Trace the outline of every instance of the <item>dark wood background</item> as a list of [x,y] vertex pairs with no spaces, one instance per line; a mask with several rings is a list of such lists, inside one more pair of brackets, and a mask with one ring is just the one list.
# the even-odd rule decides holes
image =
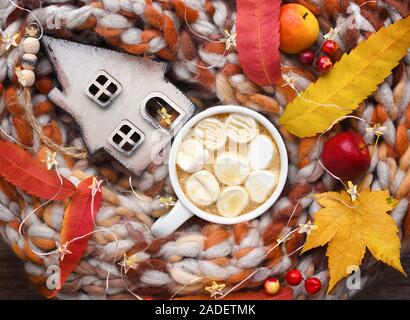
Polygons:
[[[37,293],[34,287],[30,284],[25,275],[23,264],[6,245],[1,239],[0,242],[0,299],[42,299],[42,296]],[[410,278],[405,278],[398,272],[390,268],[386,268],[374,282],[363,290],[360,294],[356,296],[356,299],[403,299],[410,300]],[[405,271],[410,275],[410,252],[402,256],[402,260]]]

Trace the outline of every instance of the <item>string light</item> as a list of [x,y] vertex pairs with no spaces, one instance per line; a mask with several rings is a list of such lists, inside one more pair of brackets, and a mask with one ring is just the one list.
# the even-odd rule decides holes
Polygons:
[[19,33],[12,35],[7,35],[6,37],[2,37],[2,43],[6,44],[5,45],[5,50],[7,51],[11,49],[13,47],[17,47],[18,45],[17,40],[19,37]]
[[[257,273],[263,270],[270,270],[266,267],[260,267],[255,270],[241,281],[229,289],[222,293],[222,289],[226,288],[225,283],[219,284],[219,286],[223,286],[216,295],[211,293],[216,293],[218,284],[216,281],[212,281],[211,285],[204,288],[204,290],[210,292],[212,297],[216,299],[222,299],[240,287],[249,280]],[[308,221],[305,228],[301,227],[301,226],[289,232],[285,235],[276,240],[277,243],[273,246],[265,253],[265,257],[267,256],[275,249],[280,245],[290,239],[291,235],[296,232],[303,233],[307,232],[310,230],[314,230],[316,226],[311,225]],[[208,279],[204,277],[199,277],[190,281],[172,295],[170,298],[171,301],[176,296],[185,288],[192,284],[196,284],[199,281]],[[307,196],[298,201],[290,217],[289,216],[287,227],[295,212],[297,207],[303,199],[310,198],[312,196]],[[303,248],[303,245],[302,245],[292,252],[288,254],[288,258],[294,254]]]
[[210,293],[210,297],[212,298],[216,298],[219,296],[223,296],[223,292],[222,291],[225,287],[226,285],[223,283],[218,284],[216,281],[212,281],[211,285],[210,286],[206,286],[204,289]]
[[[366,1],[359,5],[356,9],[351,12],[350,13],[348,17],[339,25],[335,28],[330,28],[327,34],[323,35],[323,39],[324,39],[320,45],[316,53],[317,54],[319,53],[322,48],[324,42],[328,40],[335,40],[340,32],[345,29],[345,26],[350,29],[354,29],[356,24],[355,14],[360,11],[362,7],[370,3],[376,3],[376,4],[384,7],[385,8],[389,8],[387,7],[389,6],[382,2],[375,0],[369,0],[371,1]],[[348,12],[349,10],[350,12],[350,6],[349,8]]]
[[[299,228],[293,230],[285,236],[277,240],[278,245],[287,241],[293,232],[304,233],[310,234],[310,232],[316,228],[309,220],[306,224],[299,224]],[[221,291],[227,286],[223,283],[219,284],[213,280],[210,286],[205,287],[206,291],[210,292],[211,297],[217,298],[219,295],[220,299],[230,292],[224,293]],[[58,253],[61,261],[63,260],[66,254],[71,254],[72,252],[67,249],[69,244],[93,233],[100,232],[109,232],[105,230],[96,230],[91,233],[79,237],[58,247],[57,250],[51,253]],[[135,255],[129,257],[124,254],[124,259],[119,264],[124,270],[126,274],[130,268],[134,269],[138,260]],[[227,50],[236,45],[236,33],[230,34],[226,29],[225,32],[226,38],[219,40],[225,44]],[[101,188],[100,188],[102,181],[97,180],[94,176],[92,184],[89,187],[92,191],[93,198],[97,193],[97,192],[101,192]],[[6,43],[6,50],[9,50],[13,46],[17,46],[17,39],[19,35],[18,34],[11,37],[8,42],[2,38],[2,42]],[[284,81],[296,91],[297,91],[295,86],[296,80],[284,74]],[[329,39],[336,36],[339,30],[337,29],[331,29],[328,34],[324,36],[324,39]],[[377,128],[367,128],[369,129],[373,129],[377,137],[381,136],[386,128],[380,126]],[[164,202],[160,200],[165,205],[168,203],[174,203],[172,197],[167,198],[163,198]],[[50,160],[50,165],[57,167],[57,163],[54,164],[52,160]],[[357,186],[353,185],[349,180],[349,187],[356,187],[357,192]],[[29,35],[29,32],[34,32],[34,30],[29,31],[26,27],[26,34]],[[51,170],[47,159],[47,167]],[[369,1],[361,5],[363,5],[369,2],[377,2],[375,1]],[[186,18],[186,7],[185,9],[185,20]],[[54,151],[54,160],[56,155]],[[127,265],[129,269],[125,269]],[[18,76],[17,71],[16,69],[16,75]],[[265,268],[260,268],[259,271]]]
[[176,202],[174,198],[171,196],[167,197],[160,197],[159,199],[160,203],[162,203],[166,209],[168,209],[172,206],[175,206]]
[[330,28],[329,32],[322,37],[326,40],[334,40],[338,34],[339,30],[338,28]]
[[370,127],[366,128],[366,131],[372,133],[373,133],[378,137],[383,135],[385,130],[386,130],[386,127],[382,126],[378,123],[377,123],[372,127]]
[[118,263],[123,269],[125,274],[127,274],[130,269],[137,269],[138,263],[142,260],[138,258],[137,254],[135,254],[131,256],[129,256],[125,253],[124,252],[123,259],[123,260]]
[[63,182],[62,178],[58,170],[56,170],[57,176],[59,180],[59,187],[57,191],[53,196],[53,197],[48,200],[30,212],[21,222],[19,226],[18,232],[21,238],[23,235],[22,230],[24,225],[28,220],[34,214],[43,207],[47,206],[47,205],[53,201],[54,201],[61,191],[62,190]]
[[32,37],[37,38],[39,35],[39,27],[36,23],[32,23],[27,27],[25,29],[25,35],[28,37]]
[[171,118],[172,120],[172,116],[170,115],[165,107],[160,108],[162,109],[157,110],[157,112],[160,116],[163,121],[168,125],[171,125],[172,123]]
[[296,88],[296,79],[283,73],[282,76],[282,78],[285,82],[286,83],[282,85],[282,87],[286,86],[290,86],[297,94],[299,96],[300,94],[298,90]]
[[348,181],[348,187],[347,192],[349,195],[352,201],[356,201],[357,200],[359,196],[358,192],[358,188],[357,185],[353,184],[352,181]]
[[277,244],[281,244],[284,243],[289,240],[287,236],[288,235],[284,235],[286,236],[280,237],[277,239],[276,240]]
[[91,185],[88,187],[92,192],[92,198],[94,198],[97,193],[100,192],[101,192],[101,185],[103,182],[103,180],[99,180],[95,177],[93,177]]
[[60,244],[57,249],[57,253],[59,256],[59,260],[62,261],[64,260],[65,255],[70,254],[72,254],[72,251],[68,250],[69,242],[67,242],[60,246]]
[[213,40],[196,32],[193,29],[187,19],[187,5],[186,0],[183,0],[184,4],[184,21],[191,33],[198,37],[207,41],[210,43],[217,43],[224,42],[225,44],[225,49],[220,58],[216,63],[210,66],[202,66],[195,63],[189,60],[185,59],[185,62],[189,64],[193,65],[197,68],[203,69],[206,70],[212,69],[220,65],[227,51],[227,47],[236,46],[236,33],[229,33],[229,31],[225,30],[225,38],[223,38],[219,40]]
[[306,233],[308,235],[310,235],[312,231],[317,229],[317,226],[315,225],[309,220],[307,223],[300,223],[299,226],[300,229],[298,231],[299,234]]
[[231,47],[235,47],[236,49],[237,44],[236,40],[237,36],[237,34],[233,32],[234,33],[231,33],[227,30],[225,30],[225,38],[219,40],[223,43],[225,43],[225,46],[226,50],[230,50]]
[[49,170],[53,170],[57,168],[58,167],[58,163],[56,157],[57,157],[57,153],[55,152],[51,152],[48,148],[46,151],[46,159],[43,161],[46,162],[47,168]]
[[[17,4],[12,0],[8,0],[8,2],[17,8],[28,13],[28,14],[33,16],[33,17],[36,22],[39,29],[39,34],[37,39],[39,40],[43,37],[44,33],[44,29],[43,26],[37,16],[30,10],[20,6]],[[34,24],[33,22],[32,24]]]

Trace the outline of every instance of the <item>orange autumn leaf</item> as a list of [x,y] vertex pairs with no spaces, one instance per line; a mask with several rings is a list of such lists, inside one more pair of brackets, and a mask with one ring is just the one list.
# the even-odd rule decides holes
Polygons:
[[[60,273],[60,285],[63,285],[67,278],[76,267],[80,261],[87,247],[88,242],[90,235],[88,234],[94,230],[94,222],[102,200],[102,191],[95,187],[95,178],[91,177],[81,182],[78,186],[77,190],[65,212],[61,233],[61,245],[68,244],[67,249],[69,251],[59,263]],[[50,297],[55,296],[59,290],[55,290]],[[95,194],[93,196],[93,189]]]
[[31,195],[49,200],[65,200],[73,194],[76,188],[69,180],[61,176],[54,170],[48,170],[46,164],[34,158],[26,151],[14,144],[4,140],[0,140],[0,176],[4,177],[7,181]]

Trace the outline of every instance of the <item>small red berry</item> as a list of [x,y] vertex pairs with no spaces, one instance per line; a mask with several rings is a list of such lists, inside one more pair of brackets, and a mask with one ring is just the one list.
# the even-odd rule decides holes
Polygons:
[[323,43],[322,47],[322,51],[326,54],[329,55],[333,55],[337,52],[338,48],[338,44],[335,41],[331,40],[327,40]]
[[305,51],[300,52],[298,56],[298,60],[304,65],[307,66],[312,65],[315,57],[314,52],[313,52],[309,50],[305,50]]
[[306,291],[310,294],[315,294],[319,292],[321,290],[322,286],[321,282],[318,278],[314,277],[313,278],[309,278],[305,280],[304,286]]
[[316,62],[316,70],[322,73],[328,73],[331,69],[333,65],[332,61],[331,60],[328,56],[322,56],[318,58]]
[[288,284],[292,286],[296,286],[300,284],[303,278],[302,275],[299,270],[295,269],[294,269],[287,272],[285,279]]
[[266,293],[272,295],[277,293],[280,289],[280,284],[277,278],[269,278],[265,280],[264,286]]

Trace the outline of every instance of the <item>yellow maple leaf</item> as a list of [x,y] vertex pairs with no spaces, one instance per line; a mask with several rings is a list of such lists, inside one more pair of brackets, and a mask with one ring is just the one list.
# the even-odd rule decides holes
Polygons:
[[400,240],[398,236],[398,229],[392,218],[387,212],[393,209],[397,203],[386,190],[371,192],[368,188],[359,193],[359,198],[355,201],[351,201],[350,196],[344,191],[338,192],[329,192],[315,195],[316,200],[322,207],[315,215],[314,224],[317,228],[309,234],[303,248],[302,253],[314,248],[328,244],[327,253],[330,278],[328,292],[343,278],[352,271],[351,266],[360,266],[367,248],[373,256],[401,272],[405,274],[400,261]]

